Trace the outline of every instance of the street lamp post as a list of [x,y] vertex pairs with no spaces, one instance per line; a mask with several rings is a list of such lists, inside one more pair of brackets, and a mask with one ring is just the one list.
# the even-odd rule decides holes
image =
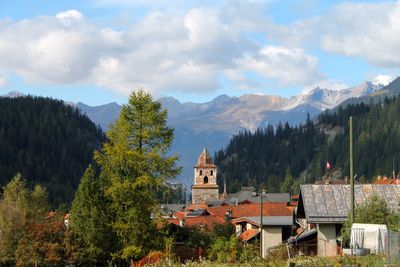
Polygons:
[[261,199],[260,206],[260,248],[261,258],[263,258],[263,237],[262,233],[263,221],[263,191],[261,191],[260,198]]

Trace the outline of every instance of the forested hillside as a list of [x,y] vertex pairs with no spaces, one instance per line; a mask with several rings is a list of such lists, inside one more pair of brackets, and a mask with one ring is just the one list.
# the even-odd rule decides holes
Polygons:
[[265,188],[271,192],[279,190],[285,176],[293,176],[294,180],[288,179],[290,183],[314,182],[326,174],[325,164],[328,160],[336,172],[342,177],[348,176],[349,162],[349,116],[353,116],[354,138],[354,164],[355,172],[362,181],[372,181],[376,175],[392,175],[393,156],[395,160],[397,173],[400,166],[400,98],[386,98],[383,102],[366,104],[362,103],[340,108],[334,111],[328,111],[320,115],[314,124],[310,119],[305,125],[294,127],[280,125],[274,129],[270,126],[265,129],[260,129],[254,133],[243,132],[233,138],[227,148],[218,152],[215,156],[216,163],[220,168],[220,179],[226,179],[228,188],[231,192],[240,189],[240,185],[251,185]]
[[0,98],[0,185],[4,186],[17,172],[21,173],[23,178],[27,180],[28,184],[40,183],[48,189],[51,204],[56,207],[61,203],[70,203],[73,198],[81,177],[88,165],[92,161],[93,151],[100,147],[105,138],[101,130],[85,116],[73,107],[64,104],[64,102],[47,98],[26,96],[28,97],[8,98]]
[[290,173],[296,177],[311,163],[317,148],[325,143],[325,136],[308,117],[306,124],[296,127],[292,127],[287,123],[284,125],[280,124],[274,129],[271,125],[264,129],[259,129],[254,133],[247,131],[241,133],[233,137],[226,149],[218,151],[215,158],[215,162],[219,166],[221,178],[227,180],[228,191],[232,192],[238,190],[241,185],[249,185],[266,188],[270,191],[278,191],[283,178],[286,173]]
[[348,119],[350,115],[354,116],[353,121],[354,137],[354,167],[355,172],[361,180],[371,180],[378,175],[391,175],[393,170],[393,156],[395,161],[395,170],[398,174],[400,165],[400,98],[386,98],[383,102],[368,105],[362,104],[355,105],[345,108],[341,108],[333,114],[327,113],[319,115],[319,126],[322,127],[328,126],[343,129],[342,133],[338,135],[329,143],[321,148],[319,153],[316,156],[310,173],[315,180],[323,174],[323,161],[328,160],[337,168],[342,168],[344,175],[348,175],[349,169],[349,126]]

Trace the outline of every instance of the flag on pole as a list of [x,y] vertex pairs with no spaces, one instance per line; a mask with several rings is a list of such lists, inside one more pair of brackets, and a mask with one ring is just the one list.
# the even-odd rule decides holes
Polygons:
[[326,165],[326,169],[329,170],[331,169],[331,166],[329,162],[327,160]]

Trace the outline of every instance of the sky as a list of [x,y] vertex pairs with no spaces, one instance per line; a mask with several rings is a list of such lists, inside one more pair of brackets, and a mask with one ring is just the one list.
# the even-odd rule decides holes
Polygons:
[[400,57],[400,1],[373,1],[261,0],[220,1],[164,0],[57,0],[0,0],[0,95],[15,90],[26,94],[46,96],[74,102],[80,101],[90,105],[99,105],[111,102],[126,103],[130,93],[134,90],[142,88],[152,93],[155,98],[171,96],[182,102],[206,102],[222,94],[237,96],[245,94],[258,94],[279,95],[288,97],[306,92],[318,86],[338,90],[355,86],[365,81],[386,84],[399,75]]

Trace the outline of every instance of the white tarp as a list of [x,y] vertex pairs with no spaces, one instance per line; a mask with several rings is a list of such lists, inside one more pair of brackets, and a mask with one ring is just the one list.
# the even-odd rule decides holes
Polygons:
[[370,253],[381,254],[385,253],[387,247],[387,243],[388,233],[386,225],[374,224],[367,224],[353,223],[351,230],[351,239],[350,246],[354,248],[365,248],[370,249]]

